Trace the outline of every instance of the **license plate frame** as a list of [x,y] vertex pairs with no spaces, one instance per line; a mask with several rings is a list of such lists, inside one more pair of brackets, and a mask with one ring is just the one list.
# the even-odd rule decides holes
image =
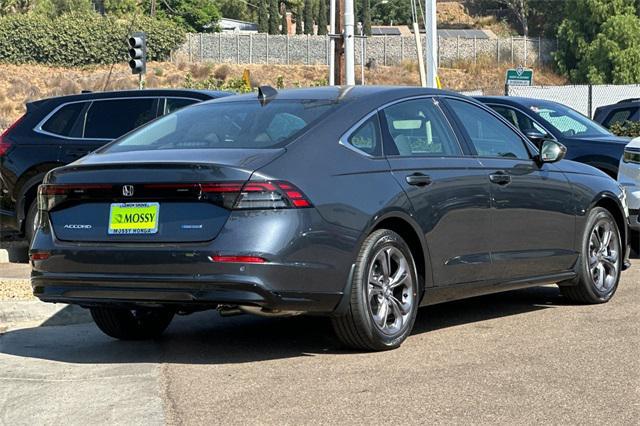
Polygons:
[[[149,235],[156,234],[158,231],[160,208],[160,203],[156,202],[133,202],[131,203],[112,203],[110,206],[108,222],[108,234],[116,236],[137,235]],[[149,219],[149,214],[153,214],[153,218]],[[127,214],[131,216],[126,217]]]

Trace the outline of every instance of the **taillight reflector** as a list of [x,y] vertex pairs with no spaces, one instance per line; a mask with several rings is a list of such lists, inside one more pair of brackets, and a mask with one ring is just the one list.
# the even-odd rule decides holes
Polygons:
[[30,259],[33,261],[43,260],[47,260],[50,256],[50,253],[48,252],[34,252],[30,254]]
[[82,193],[87,190],[106,190],[114,188],[109,184],[77,184],[79,185],[71,184],[69,185],[65,184],[61,185],[51,184],[48,184],[39,186],[39,193],[43,195],[66,195],[74,193]]
[[228,263],[265,263],[266,259],[260,257],[254,256],[232,256],[212,255],[214,256],[209,256],[209,260],[213,262]]

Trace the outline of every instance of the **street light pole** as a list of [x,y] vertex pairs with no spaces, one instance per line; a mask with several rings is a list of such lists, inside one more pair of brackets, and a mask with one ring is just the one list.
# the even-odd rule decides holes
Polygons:
[[329,41],[330,45],[329,50],[329,85],[331,86],[335,85],[335,40],[334,36],[336,33],[336,0],[330,0],[330,20]]
[[355,85],[355,54],[354,31],[354,5],[353,0],[344,0],[344,35],[345,57],[345,71],[346,85],[349,86]]
[[436,13],[436,0],[425,0],[425,21],[426,43],[425,47],[426,67],[426,79],[427,87],[437,88],[437,75],[438,65],[437,61],[438,43]]

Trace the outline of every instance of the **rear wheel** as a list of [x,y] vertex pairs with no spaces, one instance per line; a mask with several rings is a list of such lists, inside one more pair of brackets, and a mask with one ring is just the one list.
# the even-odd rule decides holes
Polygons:
[[106,334],[117,339],[126,340],[140,340],[151,339],[159,337],[169,325],[174,315],[173,311],[166,309],[126,309],[116,308],[96,307],[90,309],[92,317],[99,329]]
[[606,209],[598,207],[590,211],[582,242],[582,251],[578,267],[578,277],[570,282],[559,283],[562,294],[572,302],[586,304],[607,303],[613,296],[617,288],[620,277],[623,255],[619,230],[615,220]]
[[418,286],[414,260],[407,244],[397,233],[389,230],[379,230],[372,233],[364,242],[357,259],[351,290],[348,314],[332,319],[333,325],[338,338],[345,346],[356,349],[373,350],[384,350],[398,347],[409,335],[414,325],[418,306]]

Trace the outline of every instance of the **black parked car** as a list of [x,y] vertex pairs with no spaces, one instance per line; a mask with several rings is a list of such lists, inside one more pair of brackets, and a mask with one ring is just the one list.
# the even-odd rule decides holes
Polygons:
[[539,150],[491,109],[469,98],[449,92],[417,88],[388,88],[361,86],[277,91],[263,87],[260,93],[226,98],[194,105],[160,119],[69,165],[50,171],[39,191],[40,220],[32,248],[34,294],[43,301],[73,303],[89,308],[96,323],[107,335],[128,340],[159,336],[175,314],[217,308],[227,314],[246,312],[270,316],[312,313],[331,315],[339,339],[350,347],[378,350],[396,347],[411,333],[418,306],[483,294],[557,282],[568,300],[580,303],[604,303],[614,295],[625,260],[627,235],[625,197],[618,183],[592,167],[562,159],[565,147],[555,141],[545,141]]
[[615,104],[598,107],[595,111],[594,116],[594,120],[609,129],[614,124],[629,121],[640,122],[640,98],[629,99],[623,100]]
[[46,173],[53,168],[72,162],[112,140],[158,117],[193,103],[229,95],[225,92],[190,90],[161,90],[101,92],[51,98],[28,103],[26,114],[0,136],[0,247],[8,247],[11,261],[27,261],[27,245],[33,234],[34,219],[36,214],[36,196],[37,188]]
[[477,97],[475,98],[491,107],[531,139],[538,144],[545,138],[552,138],[562,143],[567,149],[566,158],[572,160],[588,164],[601,170],[613,178],[617,178],[619,162],[624,153],[624,148],[630,139],[616,136],[598,124],[581,114],[568,107],[558,103],[545,100],[515,97]]

